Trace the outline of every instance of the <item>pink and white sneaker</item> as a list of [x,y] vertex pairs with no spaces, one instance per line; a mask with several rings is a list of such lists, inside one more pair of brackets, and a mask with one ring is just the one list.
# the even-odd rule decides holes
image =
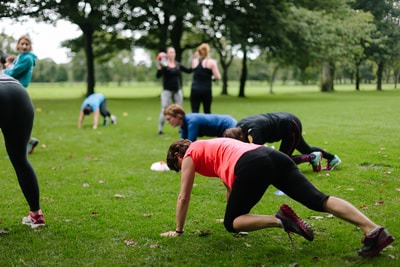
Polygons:
[[22,224],[27,225],[28,225],[32,228],[35,229],[39,227],[45,226],[44,215],[40,213],[39,213],[35,215],[30,211],[29,215],[23,218],[22,220]]

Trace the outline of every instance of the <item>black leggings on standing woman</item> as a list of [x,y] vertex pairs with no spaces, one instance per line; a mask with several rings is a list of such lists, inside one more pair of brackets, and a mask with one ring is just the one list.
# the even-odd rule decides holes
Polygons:
[[34,109],[29,96],[24,88],[15,80],[5,75],[0,75],[0,127],[4,137],[6,149],[17,176],[20,187],[29,205],[31,211],[36,211],[40,209],[39,192],[39,186],[35,172],[28,160],[26,149],[30,136],[33,125],[34,113]]

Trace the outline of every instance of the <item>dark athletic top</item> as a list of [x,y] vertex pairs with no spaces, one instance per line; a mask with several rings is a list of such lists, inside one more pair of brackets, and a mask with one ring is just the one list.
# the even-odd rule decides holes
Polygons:
[[287,112],[277,112],[271,113],[261,114],[249,116],[244,118],[238,122],[237,127],[241,127],[247,140],[249,135],[253,138],[252,142],[256,144],[260,144],[271,143],[276,142],[281,140],[284,135],[288,132],[288,127],[293,124],[293,120],[299,121],[295,115]]
[[192,71],[191,67],[190,69],[182,65],[178,62],[177,62],[175,67],[173,68],[168,67],[163,67],[157,71],[157,75],[156,73],[157,78],[163,76],[163,89],[166,90],[176,92],[181,89],[181,72],[189,73],[193,72]]
[[200,60],[198,65],[193,70],[193,78],[191,88],[192,91],[211,91],[212,87],[212,72],[210,69],[202,67],[202,60]]

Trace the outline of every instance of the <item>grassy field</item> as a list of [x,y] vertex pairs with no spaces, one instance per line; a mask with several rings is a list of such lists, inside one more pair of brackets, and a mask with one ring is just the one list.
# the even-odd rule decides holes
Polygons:
[[[175,229],[175,208],[180,176],[173,172],[154,172],[149,169],[153,162],[164,160],[169,144],[179,138],[178,130],[166,125],[164,136],[157,136],[157,120],[159,112],[159,84],[129,84],[121,87],[97,85],[96,91],[104,93],[109,98],[108,107],[118,118],[118,125],[102,126],[95,130],[91,128],[92,117],[86,118],[83,129],[77,129],[78,114],[85,90],[85,85],[44,85],[34,84],[28,89],[36,109],[35,122],[32,135],[40,140],[39,146],[29,158],[37,173],[41,189],[41,201],[47,225],[44,229],[33,230],[21,224],[21,219],[29,211],[5,151],[3,137],[0,136],[0,174],[2,193],[0,200],[0,266],[342,266],[400,266],[398,241],[372,260],[360,258],[356,252],[361,246],[362,232],[354,226],[335,218],[309,210],[285,196],[274,195],[276,188],[269,188],[262,201],[254,208],[254,213],[275,214],[281,204],[286,203],[311,224],[315,232],[315,240],[311,243],[299,236],[294,236],[294,248],[283,229],[269,229],[250,233],[246,236],[238,237],[227,232],[219,220],[224,217],[225,201],[225,188],[219,180],[197,176],[185,229],[185,234],[178,238],[161,238],[160,233]],[[357,92],[350,86],[338,86],[335,93],[320,93],[316,86],[275,86],[273,95],[268,94],[269,89],[267,84],[248,83],[247,98],[236,98],[236,89],[231,89],[231,96],[219,96],[216,88],[212,112],[230,114],[238,119],[253,114],[277,111],[289,111],[299,116],[302,121],[306,141],[340,156],[343,163],[332,172],[313,173],[308,164],[298,166],[314,184],[324,192],[348,200],[379,224],[386,226],[395,237],[400,237],[399,219],[400,197],[400,119],[400,91],[387,86],[381,93],[368,86]],[[190,111],[189,101],[185,99],[185,110]],[[184,96],[188,96],[187,85]]]

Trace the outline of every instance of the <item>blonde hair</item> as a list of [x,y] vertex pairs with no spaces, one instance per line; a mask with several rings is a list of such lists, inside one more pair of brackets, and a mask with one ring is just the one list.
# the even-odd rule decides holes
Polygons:
[[200,58],[205,58],[209,55],[210,49],[209,45],[205,43],[202,43],[197,49],[196,51],[199,53]]
[[16,49],[19,50],[19,48],[18,48],[20,43],[22,40],[26,40],[29,44],[30,48],[29,47],[29,51],[32,51],[32,41],[29,35],[25,34],[26,35],[22,35],[21,38],[20,36],[17,42]]

